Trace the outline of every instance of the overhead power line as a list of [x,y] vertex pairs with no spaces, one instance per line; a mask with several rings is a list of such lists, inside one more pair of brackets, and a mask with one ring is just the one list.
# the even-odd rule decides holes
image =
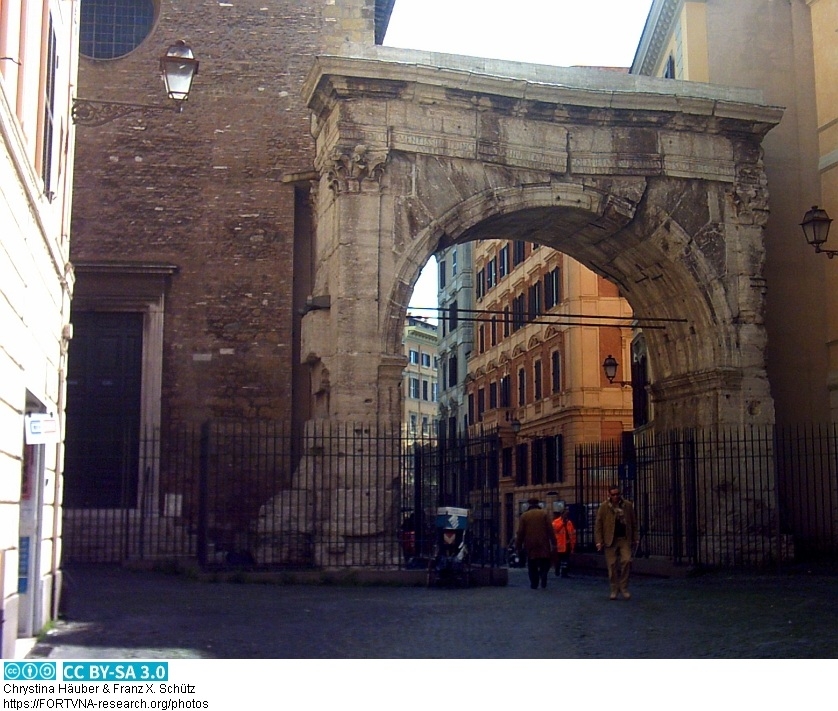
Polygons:
[[[558,319],[585,319],[593,321],[629,322],[624,324],[606,324],[618,327],[634,324],[639,327],[651,329],[662,329],[666,327],[656,324],[673,323],[687,323],[687,319],[681,318],[672,318],[650,317],[639,318],[632,316],[613,316],[594,314],[555,314],[540,312],[533,314],[526,312],[524,317],[528,323],[536,322],[543,323],[559,323],[555,321],[542,321],[543,318]],[[475,317],[464,316],[460,314],[479,314],[500,315],[504,317],[502,321],[511,322],[516,318],[516,314],[510,311],[503,311],[487,309],[468,309],[457,307],[457,314],[458,320],[474,321],[486,321]],[[445,317],[451,309],[443,307],[427,307],[409,306],[408,310],[425,311],[434,311]],[[578,321],[562,321],[562,325],[603,325],[592,323],[585,323]]]

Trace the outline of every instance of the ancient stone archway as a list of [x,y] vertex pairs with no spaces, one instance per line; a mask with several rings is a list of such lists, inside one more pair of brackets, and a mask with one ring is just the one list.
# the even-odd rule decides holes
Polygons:
[[[379,543],[393,537],[397,527],[398,481],[379,462],[397,460],[399,441],[375,436],[401,420],[402,328],[412,287],[427,259],[441,247],[484,238],[526,239],[557,248],[619,285],[638,319],[670,319],[665,329],[644,332],[653,377],[656,428],[772,423],[774,414],[765,368],[763,229],[767,216],[767,193],[759,143],[783,115],[780,109],[761,105],[759,93],[597,71],[537,67],[366,47],[360,57],[321,57],[310,74],[304,91],[312,112],[318,174],[314,290],[302,326],[302,359],[311,369],[315,419],[307,424],[306,448],[291,489],[276,496],[261,512],[273,537],[259,553],[259,560],[289,560],[310,549],[317,565],[392,565],[396,562]],[[345,425],[359,436],[344,438]]]
[[764,292],[762,231],[769,205],[759,142],[781,118],[781,109],[761,105],[759,93],[590,70],[531,67],[453,57],[445,68],[415,62],[422,55],[378,48],[362,57],[320,57],[305,86],[317,144],[318,193],[315,297],[329,297],[330,308],[309,312],[303,320],[303,358],[327,367],[331,380],[328,418],[339,421],[396,422],[400,417],[401,337],[405,309],[414,282],[428,257],[443,246],[489,237],[531,240],[559,249],[619,285],[638,318],[673,318],[665,330],[648,332],[646,338],[654,371],[657,427],[773,422],[774,413],[765,370]]

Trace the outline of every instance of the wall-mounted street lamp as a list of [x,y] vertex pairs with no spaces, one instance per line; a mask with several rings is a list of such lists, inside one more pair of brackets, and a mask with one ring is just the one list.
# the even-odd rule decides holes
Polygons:
[[518,434],[521,430],[522,424],[516,417],[510,423],[511,428],[514,434]]
[[77,125],[99,126],[132,113],[141,113],[145,114],[172,111],[180,113],[184,103],[188,98],[193,79],[197,75],[199,62],[194,58],[191,48],[182,40],[178,40],[174,45],[170,46],[165,55],[160,58],[160,69],[168,97],[174,103],[167,105],[152,105],[113,101],[84,99],[77,97],[73,99],[72,118]]
[[807,242],[815,248],[815,252],[826,254],[831,260],[838,252],[838,250],[828,250],[820,248],[827,240],[832,220],[825,211],[816,205],[806,212],[803,221],[799,224],[803,230]]
[[[607,379],[608,379],[609,383],[615,383],[615,379],[619,363],[610,353],[605,359],[602,364],[603,369]],[[632,386],[630,381],[616,381],[622,387]]]

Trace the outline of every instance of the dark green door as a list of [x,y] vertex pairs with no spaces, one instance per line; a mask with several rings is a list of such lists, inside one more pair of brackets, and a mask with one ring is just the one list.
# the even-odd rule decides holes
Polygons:
[[143,315],[138,313],[111,313],[85,312],[73,314],[74,335],[69,348],[64,505],[70,508],[98,508],[135,507],[137,503]]

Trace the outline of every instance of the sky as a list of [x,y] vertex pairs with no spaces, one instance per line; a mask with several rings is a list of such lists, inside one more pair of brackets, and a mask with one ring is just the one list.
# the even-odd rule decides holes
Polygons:
[[[510,2],[483,0],[396,0],[384,42],[387,46],[560,66],[593,66],[628,67],[632,62],[652,0],[517,0]],[[436,263],[432,257],[414,288],[410,306],[435,306],[437,289]],[[417,315],[434,316],[432,311],[414,310]]]

